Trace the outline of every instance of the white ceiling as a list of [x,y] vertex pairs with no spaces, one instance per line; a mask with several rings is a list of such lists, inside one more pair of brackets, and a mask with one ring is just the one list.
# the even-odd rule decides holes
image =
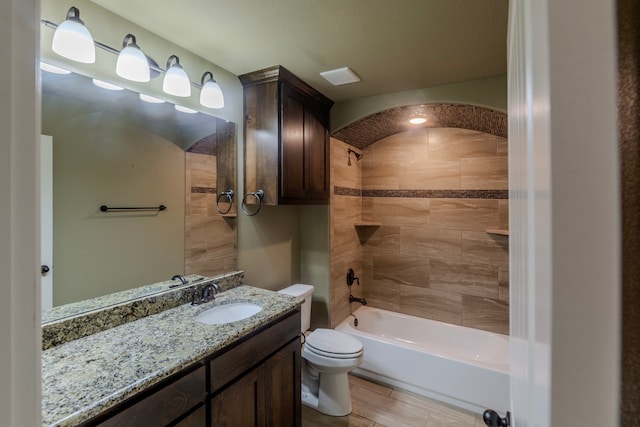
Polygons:
[[[163,37],[237,75],[276,65],[282,65],[330,98],[336,101],[421,88],[506,74],[506,48],[508,0],[179,0],[91,0],[99,5]],[[363,79],[358,83],[335,87],[320,77],[319,72],[349,66]]]

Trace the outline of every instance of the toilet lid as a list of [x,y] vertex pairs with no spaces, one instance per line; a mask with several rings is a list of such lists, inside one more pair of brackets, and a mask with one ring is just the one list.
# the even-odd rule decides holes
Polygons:
[[363,351],[362,343],[357,339],[347,334],[337,331],[329,329],[321,329],[317,329],[306,337],[305,344],[309,349],[315,353],[328,357],[345,358],[357,357],[361,355]]

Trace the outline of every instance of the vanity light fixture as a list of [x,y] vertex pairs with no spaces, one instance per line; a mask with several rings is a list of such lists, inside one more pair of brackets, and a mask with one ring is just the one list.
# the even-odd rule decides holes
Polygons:
[[174,107],[176,110],[181,112],[191,114],[195,114],[199,111],[175,104]]
[[65,74],[70,74],[71,72],[69,70],[49,64],[44,62],[40,62],[40,69],[51,73],[64,75]]
[[218,109],[224,107],[224,98],[223,93],[220,87],[213,77],[212,73],[210,71],[206,71],[201,78],[201,83],[200,104],[206,107]]
[[149,62],[146,56],[137,44],[135,36],[129,33],[123,39],[122,49],[118,55],[116,66],[116,74],[125,79],[138,82],[146,82],[150,81],[150,71]]
[[96,79],[92,79],[93,84],[101,88],[113,91],[118,91],[123,90],[125,89],[121,87],[101,80]]
[[143,101],[156,104],[165,103],[165,101],[161,99],[148,95],[140,93],[139,96],[139,98]]
[[93,37],[80,18],[80,11],[75,7],[71,7],[67,13],[65,21],[58,25],[53,36],[52,46],[52,50],[56,53],[68,59],[83,63],[95,63],[95,47]]
[[180,64],[179,59],[176,55],[172,55],[167,59],[165,75],[163,82],[163,91],[168,94],[181,97],[189,97],[191,94],[191,83],[189,77]]

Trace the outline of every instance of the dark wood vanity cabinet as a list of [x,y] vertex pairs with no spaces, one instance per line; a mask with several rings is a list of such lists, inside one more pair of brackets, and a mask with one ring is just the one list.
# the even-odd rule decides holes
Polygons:
[[209,358],[182,371],[129,399],[119,406],[84,424],[88,426],[122,426],[151,427],[162,426],[199,427],[212,426],[301,427],[301,366],[300,311],[297,310],[220,351]]
[[329,190],[329,111],[333,102],[281,66],[277,66],[239,76],[244,88],[245,128],[245,193],[264,190],[263,203],[268,205],[289,204],[328,204]]

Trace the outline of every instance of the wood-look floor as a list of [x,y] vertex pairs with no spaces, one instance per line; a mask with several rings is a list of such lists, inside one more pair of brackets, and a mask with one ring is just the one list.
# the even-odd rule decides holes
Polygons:
[[417,395],[395,387],[375,383],[349,374],[353,411],[349,416],[341,417],[333,417],[327,416],[303,405],[302,422],[302,427],[485,427],[480,414],[476,414]]

